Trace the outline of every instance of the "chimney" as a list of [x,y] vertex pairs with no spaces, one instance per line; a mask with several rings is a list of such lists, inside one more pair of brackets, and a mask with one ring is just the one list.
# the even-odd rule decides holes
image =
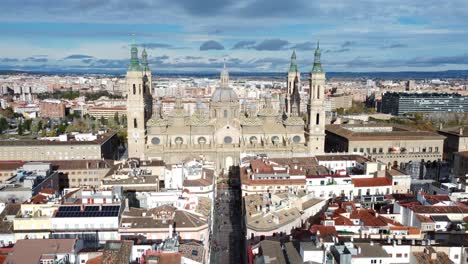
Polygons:
[[459,135],[462,136],[463,134],[464,127],[462,125],[459,130]]
[[125,206],[124,204],[125,207],[124,209],[127,213],[129,210],[129,203],[128,198],[125,198]]
[[432,251],[430,255],[431,259],[432,260],[436,260],[437,258],[437,252],[433,251],[433,253]]

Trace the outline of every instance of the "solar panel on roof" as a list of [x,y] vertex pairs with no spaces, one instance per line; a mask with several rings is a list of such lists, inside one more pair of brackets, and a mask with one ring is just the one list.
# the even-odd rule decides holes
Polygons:
[[98,211],[99,210],[99,206],[86,206],[85,209],[85,211]]

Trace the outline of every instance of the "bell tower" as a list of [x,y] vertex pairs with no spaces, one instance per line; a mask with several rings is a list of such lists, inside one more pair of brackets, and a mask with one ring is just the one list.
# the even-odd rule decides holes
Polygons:
[[315,51],[315,55],[313,67],[310,73],[310,89],[308,109],[308,118],[307,135],[308,140],[307,142],[309,153],[324,153],[325,135],[325,114],[324,107],[325,85],[325,73],[322,68],[320,57],[321,57],[321,52],[317,41],[317,47]]
[[127,71],[126,78],[127,102],[127,116],[128,158],[137,158],[144,159],[144,154],[146,139],[146,128],[145,119],[146,115],[145,98],[145,94],[150,92],[147,85],[151,77],[148,76],[145,69],[146,65],[141,66],[138,57],[138,50],[136,44],[132,44],[131,49],[131,57],[130,64]]
[[298,70],[298,68],[296,60],[296,55],[295,50],[294,50],[291,57],[291,62],[287,77],[287,85],[286,108],[286,109],[288,117],[291,113],[293,106],[293,104],[297,104],[298,109],[299,109],[300,97],[299,98],[300,86],[300,73]]

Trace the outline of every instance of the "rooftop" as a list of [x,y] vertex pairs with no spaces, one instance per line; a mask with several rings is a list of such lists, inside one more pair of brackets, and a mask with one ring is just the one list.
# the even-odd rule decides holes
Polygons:
[[331,133],[350,140],[356,141],[399,140],[397,141],[406,140],[443,140],[445,137],[434,132],[416,130],[406,127],[398,125],[374,124],[368,124],[364,125],[358,124],[353,125],[326,125],[326,133]]
[[376,187],[387,186],[391,186],[392,184],[391,180],[385,177],[377,177],[373,178],[353,178],[352,181],[355,187]]
[[14,246],[12,251],[9,255],[6,262],[11,261],[11,263],[39,263],[40,259],[43,254],[75,253],[76,250],[75,247],[77,240],[75,239],[29,239],[25,240],[18,240]]

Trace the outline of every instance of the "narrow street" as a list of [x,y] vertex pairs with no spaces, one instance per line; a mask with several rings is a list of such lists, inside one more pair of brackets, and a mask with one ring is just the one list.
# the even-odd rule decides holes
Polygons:
[[244,245],[245,238],[242,226],[241,196],[240,191],[229,186],[218,184],[215,201],[214,224],[213,229],[211,259],[210,263],[243,263]]

